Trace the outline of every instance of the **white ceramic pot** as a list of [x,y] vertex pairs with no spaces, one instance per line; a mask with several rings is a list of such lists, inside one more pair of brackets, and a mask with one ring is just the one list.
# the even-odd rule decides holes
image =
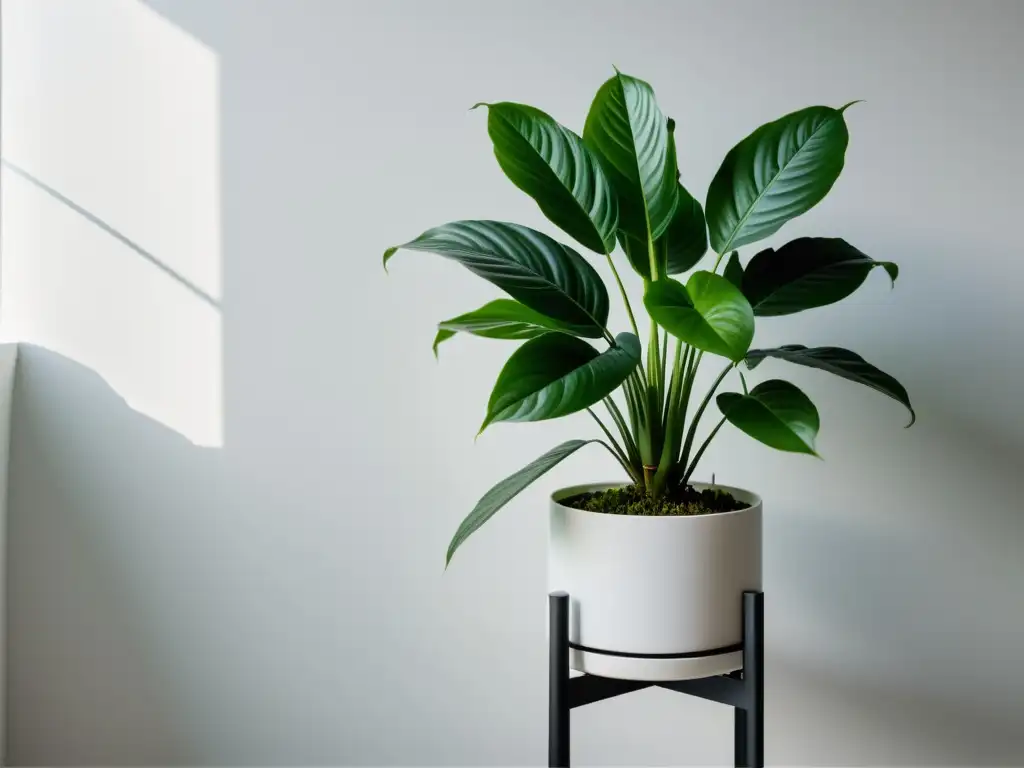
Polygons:
[[[741,650],[684,658],[671,656],[721,650],[742,643],[742,595],[745,590],[761,591],[761,498],[739,488],[716,485],[750,506],[739,511],[693,516],[637,516],[600,513],[566,507],[559,501],[582,493],[617,487],[619,482],[568,487],[552,494],[549,545],[549,591],[564,590],[570,595],[570,642],[605,654],[572,648],[570,652],[570,668],[603,677],[654,681],[686,679],[727,673],[743,667]],[[649,657],[639,658],[613,654],[641,654]],[[692,483],[698,491],[709,484]]]

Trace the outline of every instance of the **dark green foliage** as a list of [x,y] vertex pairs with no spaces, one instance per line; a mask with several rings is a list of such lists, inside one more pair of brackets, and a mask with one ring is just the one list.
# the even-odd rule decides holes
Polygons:
[[[578,498],[572,504],[599,512],[642,515],[693,515],[742,509],[743,505],[724,492],[696,491],[686,484],[721,427],[728,425],[775,449],[814,455],[820,416],[810,399],[793,384],[775,379],[749,387],[739,374],[742,393],[717,391],[743,360],[752,371],[768,356],[825,371],[880,391],[911,409],[909,395],[896,380],[845,349],[792,345],[749,351],[760,319],[826,306],[848,297],[880,265],[895,282],[897,265],[875,260],[839,238],[804,237],[763,249],[751,258],[738,250],[773,235],[789,221],[815,207],[839,179],[849,140],[844,107],[815,106],[792,112],[753,131],[730,150],[707,189],[704,207],[697,200],[698,185],[680,174],[678,157],[702,151],[686,145],[688,120],[702,118],[701,112],[667,118],[648,83],[618,71],[597,90],[580,136],[534,106],[509,102],[488,103],[487,128],[501,172],[537,204],[549,222],[592,252],[585,257],[553,236],[512,222],[460,220],[429,229],[411,241],[384,251],[384,266],[398,249],[430,253],[455,261],[508,295],[438,324],[433,348],[458,334],[520,343],[498,375],[483,422],[532,422],[587,412],[601,438],[565,442],[493,486],[465,519],[451,542],[446,559],[500,508],[535,480],[589,441],[604,446],[634,485]],[[596,255],[607,265],[623,303],[631,333],[609,327],[609,292],[590,260]],[[640,275],[647,317],[637,318],[616,264],[624,260]],[[715,357],[726,364],[703,395],[697,388],[702,361]],[[701,430],[701,419],[713,402],[722,413],[717,425]],[[709,244],[715,253],[714,263],[701,264]]]

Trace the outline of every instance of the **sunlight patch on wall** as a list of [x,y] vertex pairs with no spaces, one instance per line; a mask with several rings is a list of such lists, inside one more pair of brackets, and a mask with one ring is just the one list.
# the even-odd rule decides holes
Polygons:
[[221,252],[218,60],[210,49],[136,0],[94,0],[88,3],[39,3],[32,0],[4,2],[3,133],[3,210],[0,338],[44,346],[95,370],[136,409],[202,445],[222,446]]

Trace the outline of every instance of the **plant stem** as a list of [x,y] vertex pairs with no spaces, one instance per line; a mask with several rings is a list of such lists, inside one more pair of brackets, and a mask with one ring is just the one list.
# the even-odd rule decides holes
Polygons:
[[673,465],[680,441],[680,424],[679,420],[680,400],[680,390],[684,385],[686,362],[691,350],[689,345],[684,353],[682,340],[677,339],[674,355],[673,370],[666,400],[662,447],[658,467],[653,484],[653,495],[658,496],[663,489]]
[[638,450],[624,418],[615,401],[610,396],[604,398],[604,402],[622,438],[625,448],[625,452],[629,458],[632,464],[640,465],[641,464]]
[[[693,443],[697,427],[702,416],[715,392],[728,373],[735,367],[735,363],[730,362],[715,380],[702,401],[691,422],[682,450],[680,464],[687,467],[689,464],[689,453]],[[694,373],[696,368],[695,364]]]
[[611,257],[611,253],[605,253],[608,263],[613,274],[626,309],[633,332],[639,339],[639,330],[623,283]]
[[629,477],[636,481],[638,480],[637,476],[631,467],[629,462],[616,440],[606,426],[591,408],[586,408],[587,412],[593,417],[610,442],[610,444],[599,440],[612,454],[618,461]]
[[681,485],[685,487],[696,468],[705,451],[722,426],[723,426],[727,418],[723,417],[721,419],[708,436],[697,451],[692,461],[687,469],[681,481]]

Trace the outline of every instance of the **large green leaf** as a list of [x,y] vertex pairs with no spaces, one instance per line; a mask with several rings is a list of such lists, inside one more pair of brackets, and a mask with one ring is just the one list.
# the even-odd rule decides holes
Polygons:
[[499,165],[514,184],[536,201],[547,218],[584,246],[599,253],[609,253],[615,248],[618,207],[614,193],[597,157],[587,148],[581,138],[539,109],[521,104],[503,102],[488,105],[488,130]]
[[489,400],[486,417],[480,429],[481,433],[491,423],[503,421],[514,422],[537,421],[561,417],[584,409],[601,400],[621,385],[638,364],[641,352],[639,339],[633,333],[621,333],[616,338],[614,346],[602,353],[580,339],[561,333],[549,333],[528,341],[513,353],[501,371]]
[[434,350],[436,355],[438,345],[458,332],[463,332],[492,339],[523,340],[534,338],[550,331],[573,332],[572,328],[565,326],[554,320],[533,310],[521,303],[511,299],[497,299],[486,304],[478,309],[439,323],[437,336],[434,343]]
[[747,366],[752,370],[766,358],[776,358],[800,365],[827,371],[843,378],[863,384],[894,399],[904,405],[910,413],[911,419],[908,428],[915,422],[916,416],[905,388],[894,378],[869,363],[855,353],[845,349],[836,347],[819,347],[811,348],[801,345],[785,345],[778,348],[751,350],[746,357]]
[[570,440],[555,447],[540,457],[495,485],[480,499],[472,511],[460,524],[448,548],[445,565],[447,567],[459,546],[473,533],[477,530],[501,508],[533,482],[584,445],[598,441],[590,440]]
[[656,240],[670,224],[676,205],[677,189],[677,171],[669,156],[669,133],[667,119],[658,106],[652,89],[647,82],[617,72],[597,92],[586,119],[583,136],[585,142],[601,159],[619,200],[619,227],[645,243],[649,237]]
[[722,393],[717,396],[717,405],[727,420],[752,437],[769,446],[779,450],[817,455],[815,448],[815,440],[819,427],[819,418],[816,408],[807,396],[795,386],[783,380],[769,380],[757,385],[746,395],[735,393]]
[[743,274],[743,290],[754,310],[756,316],[786,315],[837,302],[853,293],[864,281],[874,267],[883,267],[894,283],[898,275],[898,266],[892,263],[875,261],[842,239],[806,237],[794,240],[777,249],[766,249],[754,255]]
[[787,221],[809,210],[827,194],[842,170],[849,137],[842,110],[816,105],[796,112],[760,127],[730,150],[708,189],[706,212],[712,247],[721,254],[771,235]]
[[671,334],[701,350],[726,357],[736,362],[742,360],[752,340],[754,331],[754,317],[750,306],[740,290],[723,277],[707,271],[698,271],[691,276],[686,286],[672,279],[664,279],[647,284],[644,302],[651,317]]
[[579,335],[594,338],[602,336],[607,322],[609,303],[606,289],[597,272],[574,250],[537,231],[517,224],[494,221],[456,221],[428,230],[412,241],[386,250],[383,257],[384,266],[399,248],[433,253],[457,261],[479,276],[491,282],[530,308],[561,323]]

